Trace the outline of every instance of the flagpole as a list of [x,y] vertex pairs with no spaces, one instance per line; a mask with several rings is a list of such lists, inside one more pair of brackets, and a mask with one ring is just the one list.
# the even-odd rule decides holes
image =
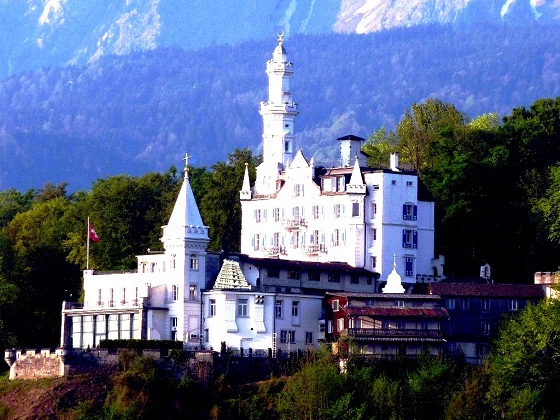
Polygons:
[[87,249],[86,266],[86,270],[89,270],[89,256],[90,238],[90,220],[88,215],[87,228]]

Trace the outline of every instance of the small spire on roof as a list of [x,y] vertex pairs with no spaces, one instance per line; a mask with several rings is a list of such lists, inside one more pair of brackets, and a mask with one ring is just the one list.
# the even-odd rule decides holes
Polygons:
[[185,153],[185,157],[182,159],[185,160],[185,165],[184,172],[186,177],[188,177],[188,169],[189,171],[188,164],[189,159],[193,156],[189,156],[188,153]]
[[278,39],[278,43],[281,44],[282,44],[283,41],[284,31],[281,30],[281,31],[277,33]]

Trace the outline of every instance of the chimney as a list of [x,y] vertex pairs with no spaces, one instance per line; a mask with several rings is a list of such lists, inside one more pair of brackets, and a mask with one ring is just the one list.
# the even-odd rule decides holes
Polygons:
[[391,153],[390,158],[390,169],[393,171],[399,171],[398,165],[399,165],[398,157],[398,153],[394,152],[396,153]]

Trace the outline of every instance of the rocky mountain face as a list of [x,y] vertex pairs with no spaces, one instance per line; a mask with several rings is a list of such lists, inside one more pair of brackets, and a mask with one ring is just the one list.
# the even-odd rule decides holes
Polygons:
[[277,31],[283,31],[288,36],[295,34],[354,33],[365,34],[390,28],[437,23],[477,23],[482,21],[514,23],[543,22],[559,22],[560,2],[552,0],[300,0],[241,0],[234,2],[227,0],[194,0],[187,2],[183,0],[130,0],[124,1],[104,0],[2,0],[0,4],[0,78],[30,69],[49,66],[92,62],[107,54],[126,54],[132,51],[143,51],[161,47],[178,47],[184,49],[197,49],[213,45],[230,44],[273,37]]

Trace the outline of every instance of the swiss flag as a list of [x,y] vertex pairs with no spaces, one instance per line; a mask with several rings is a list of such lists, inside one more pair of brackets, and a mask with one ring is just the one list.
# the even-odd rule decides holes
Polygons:
[[99,236],[98,235],[91,224],[89,226],[89,238],[94,242],[99,242],[100,240]]

